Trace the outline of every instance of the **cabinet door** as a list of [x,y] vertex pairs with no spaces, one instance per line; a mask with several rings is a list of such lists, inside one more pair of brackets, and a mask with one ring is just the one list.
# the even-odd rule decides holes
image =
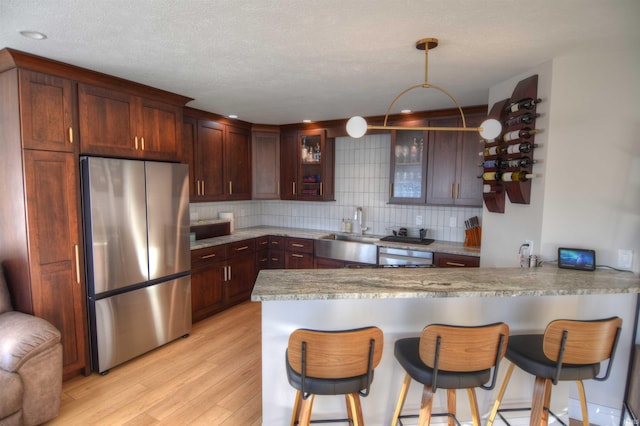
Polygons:
[[[457,190],[456,173],[458,150],[458,142],[461,132],[441,131],[434,131],[429,133],[428,152],[428,163],[427,192],[426,203],[431,204],[450,205],[455,204]],[[458,119],[443,119],[429,122],[429,126],[452,127],[458,127],[460,124]]]
[[196,178],[195,171],[195,165],[196,159],[194,152],[196,142],[197,126],[197,120],[193,118],[184,116],[183,119],[182,131],[183,137],[183,160],[189,164],[189,174],[190,196],[190,200],[194,201],[199,187],[199,183]]
[[[457,190],[455,204],[461,206],[468,206],[481,207],[483,202],[482,193],[483,180],[477,177],[482,175],[483,170],[481,165],[482,159],[478,154],[481,149],[479,142],[480,136],[475,132],[465,132],[462,136],[459,145],[458,159],[456,167],[457,173]],[[484,116],[466,116],[467,127],[478,127],[484,119]]]
[[79,115],[79,127],[81,142],[81,153],[88,154],[122,157],[138,157],[140,148],[140,141],[135,145],[136,125],[134,121],[136,104],[136,98],[127,94],[107,89],[79,83],[78,89]]
[[297,189],[298,161],[297,136],[295,132],[287,132],[281,134],[280,159],[280,198],[283,200],[295,200],[297,196],[298,188]]
[[72,154],[47,151],[24,150],[27,195],[29,236],[30,270],[34,314],[51,322],[62,333],[64,375],[68,375],[86,367],[86,340],[84,302],[84,291],[81,279],[81,261],[80,236],[78,222],[79,211],[78,202],[77,165]]
[[232,126],[225,126],[225,137],[224,142],[226,199],[231,200],[246,200],[251,199],[251,150],[250,131],[246,129]]
[[273,132],[252,132],[252,168],[253,178],[252,187],[253,199],[278,199],[280,195],[280,138],[279,133]]
[[458,255],[456,254],[440,253],[436,252],[434,255],[434,264],[438,267],[479,267],[480,262],[480,258],[475,256]]
[[299,151],[297,156],[298,160],[298,174],[297,184],[298,190],[297,199],[309,201],[320,201],[324,199],[325,182],[328,178],[325,166],[326,162],[331,160],[327,158],[326,149],[326,140],[324,130],[299,131],[298,140]]
[[136,137],[138,135],[142,156],[147,159],[151,159],[173,161],[182,161],[182,154],[180,132],[180,124],[182,120],[182,113],[181,109],[172,105],[142,98],[139,98],[139,104],[137,120],[138,126]]
[[224,126],[214,121],[203,120],[199,120],[197,127],[196,147],[194,153],[195,159],[195,173],[197,181],[196,183],[199,188],[197,198],[198,201],[211,201],[224,200],[225,196],[225,192],[223,160],[223,148]]
[[285,269],[314,269],[314,258],[313,254],[308,253],[290,252],[285,252]]
[[249,252],[240,256],[229,258],[228,263],[228,274],[225,291],[226,291],[226,299],[227,303],[236,303],[249,299],[255,280],[255,252]]
[[193,269],[191,275],[192,313],[194,322],[203,319],[220,310],[224,307],[223,288],[223,281],[226,265],[224,261],[219,261],[215,262],[210,262],[208,265]]
[[390,203],[415,204],[424,204],[425,200],[426,146],[426,140],[427,134],[422,131],[401,131],[392,131],[391,136],[390,185]]
[[20,69],[20,98],[23,147],[37,149],[67,152],[73,152],[77,137],[77,129],[74,124],[74,83],[66,79]]

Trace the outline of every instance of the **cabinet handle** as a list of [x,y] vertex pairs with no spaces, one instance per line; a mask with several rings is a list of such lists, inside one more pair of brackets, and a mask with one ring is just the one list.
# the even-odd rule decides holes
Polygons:
[[389,186],[389,198],[392,198],[393,196],[393,183],[390,183]]
[[447,261],[445,264],[449,266],[463,267],[466,265],[463,263],[453,262]]
[[272,241],[271,244],[275,245],[279,245],[279,242],[277,241]]
[[296,181],[292,182],[292,187],[293,195],[296,195],[296,182],[294,182]]
[[268,241],[263,241],[258,244],[262,245],[267,245],[268,243]]
[[237,251],[241,251],[246,250],[250,247],[248,246],[244,246],[242,247],[236,248],[233,250]]
[[196,195],[201,195],[200,190],[200,180],[196,180],[196,184],[197,186],[196,191]]
[[231,266],[228,266],[228,281],[231,281],[232,279],[232,271]]
[[225,282],[228,281],[227,276],[227,266],[225,266],[223,267],[224,273],[224,277],[223,281]]
[[135,150],[138,150],[138,138],[136,135],[134,139],[135,143]]
[[229,181],[229,195],[232,195],[233,193],[232,185],[232,181]]
[[277,185],[277,195],[280,195],[280,183],[278,180]]
[[201,256],[201,259],[205,259],[212,258],[216,256],[216,254],[211,254],[207,255]]
[[305,256],[303,255],[292,253],[291,256],[294,257],[298,258],[302,258]]
[[303,244],[293,243],[290,245],[293,247],[299,247],[301,248],[305,246]]
[[450,189],[450,198],[453,199],[454,199],[454,185],[456,185],[452,183]]
[[321,181],[320,186],[320,196],[323,196],[323,184]]
[[276,262],[279,261],[279,258],[275,257],[272,257],[271,260],[272,261]]
[[73,144],[73,129],[71,126],[68,130],[69,136],[69,143]]
[[206,195],[205,186],[205,182],[203,179],[201,182],[201,195]]
[[456,183],[456,199],[457,199],[461,198],[459,197],[460,189],[460,184],[458,183]]
[[144,152],[145,148],[145,144],[144,137],[141,137],[141,148]]
[[80,283],[80,271],[79,252],[79,248],[77,244],[75,246],[75,251],[76,271],[76,280],[79,285]]

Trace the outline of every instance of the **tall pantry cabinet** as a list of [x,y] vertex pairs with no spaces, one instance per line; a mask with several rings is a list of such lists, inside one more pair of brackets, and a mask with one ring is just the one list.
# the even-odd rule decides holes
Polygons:
[[[0,53],[0,150],[0,261],[11,292],[14,309],[46,319],[61,331],[63,350],[63,375],[65,379],[89,371],[86,317],[86,293],[85,289],[79,167],[79,154],[94,154],[113,157],[160,159],[177,162],[181,161],[182,106],[190,99],[146,86],[10,49],[2,49]],[[85,96],[79,96],[79,86],[86,93],[105,95],[104,99],[124,99],[135,108],[121,120],[115,120],[108,112],[91,114],[100,109]],[[97,150],[95,135],[103,128],[120,126],[135,123],[127,139],[132,147],[126,151],[117,146],[101,145]],[[136,136],[141,143],[136,147]]]
[[[66,378],[75,375],[87,367],[86,358],[85,294],[82,273],[82,252],[77,155],[74,86],[69,80],[23,69],[13,68],[0,73],[0,88],[3,95],[0,110],[2,156],[0,158],[1,190],[0,225],[2,229],[0,243],[0,259],[12,293],[14,309],[47,319],[61,332],[63,348],[63,373]],[[0,62],[3,66],[6,58],[2,57]]]

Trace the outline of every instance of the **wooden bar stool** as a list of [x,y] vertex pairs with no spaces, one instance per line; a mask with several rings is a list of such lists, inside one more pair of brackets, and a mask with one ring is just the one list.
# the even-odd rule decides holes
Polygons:
[[[529,408],[498,409],[515,366],[535,376],[535,380],[531,410],[530,425],[547,425],[551,392],[551,384],[556,385],[558,381],[575,380],[580,394],[583,422],[585,426],[589,425],[587,407],[583,380],[592,379],[600,381],[606,380],[610,373],[617,344],[621,330],[622,319],[615,317],[590,321],[568,320],[555,320],[548,324],[544,334],[520,335],[510,336],[506,354],[506,358],[512,363],[507,371],[504,381],[487,422],[488,426],[492,425],[497,413],[506,422],[505,418],[498,412],[528,410]],[[609,359],[605,375],[598,377],[601,362]]]
[[333,419],[326,422],[346,421],[355,426],[363,425],[362,411],[359,396],[368,396],[373,377],[373,372],[381,360],[383,347],[383,331],[376,327],[367,327],[358,329],[339,331],[325,331],[302,329],[295,330],[290,336],[286,356],[286,367],[289,383],[297,390],[291,425],[309,426],[313,402],[315,395],[345,395],[348,419]]
[[[391,424],[395,426],[402,418],[419,417],[419,426],[429,425],[432,414],[432,401],[437,388],[447,389],[447,404],[448,413],[435,415],[449,415],[449,426],[456,422],[456,389],[467,389],[471,407],[474,425],[480,425],[480,417],[474,388],[492,389],[495,384],[499,364],[506,351],[509,333],[509,327],[504,322],[476,327],[467,327],[447,325],[430,325],[425,327],[420,337],[401,339],[395,342],[394,354],[406,373]],[[424,385],[419,415],[401,415],[408,390],[412,379]]]

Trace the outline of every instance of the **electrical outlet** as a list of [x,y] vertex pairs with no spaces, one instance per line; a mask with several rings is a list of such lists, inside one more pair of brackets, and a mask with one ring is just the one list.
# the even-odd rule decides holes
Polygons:
[[457,218],[455,216],[451,216],[449,222],[449,226],[452,227],[452,228],[457,226]]
[[633,260],[633,251],[631,250],[619,249],[618,252],[618,268],[623,269],[627,269],[627,270],[632,268]]
[[420,226],[423,225],[423,216],[419,215],[417,215],[415,219],[415,224],[416,226]]

